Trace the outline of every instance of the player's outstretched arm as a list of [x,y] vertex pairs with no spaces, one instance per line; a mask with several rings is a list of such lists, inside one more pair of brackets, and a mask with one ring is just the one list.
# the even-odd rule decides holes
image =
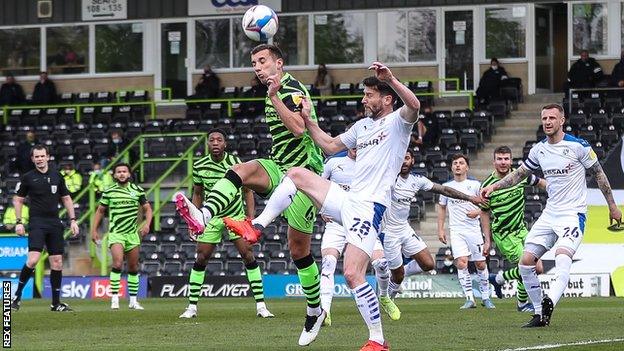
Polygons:
[[277,93],[281,87],[279,76],[275,75],[267,78],[268,90],[267,94],[273,105],[281,121],[292,134],[296,137],[301,137],[305,130],[305,125],[301,113],[292,111],[287,107],[277,94]]
[[377,78],[386,83],[395,91],[404,104],[404,105],[400,110],[400,116],[406,121],[412,123],[416,122],[418,120],[420,105],[419,101],[415,94],[395,77],[387,66],[380,62],[374,62],[369,68],[369,70],[374,70]]
[[340,138],[340,136],[332,137],[323,131],[316,122],[310,119],[311,103],[305,96],[302,100],[302,107],[301,116],[302,116],[310,136],[316,145],[317,145],[323,150],[326,155],[332,155],[345,149],[346,147]]
[[614,199],[612,189],[608,179],[601,166],[599,162],[595,162],[593,166],[588,169],[588,172],[595,177],[598,186],[606,200],[609,208],[610,216],[610,220],[611,224],[614,220],[620,224],[622,219],[622,214],[617,205]]
[[528,177],[531,173],[531,171],[523,165],[509,174],[502,179],[493,184],[481,189],[481,197],[485,199],[489,198],[490,194],[494,191],[508,188],[517,184]]
[[438,194],[457,199],[468,201],[478,205],[482,202],[480,198],[475,196],[471,196],[455,189],[440,184],[434,183],[433,187],[430,191]]

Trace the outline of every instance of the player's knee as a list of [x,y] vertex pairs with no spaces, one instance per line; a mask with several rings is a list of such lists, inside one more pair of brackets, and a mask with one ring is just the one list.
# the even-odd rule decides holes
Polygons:
[[246,250],[242,252],[240,252],[241,256],[242,259],[245,265],[251,264],[251,263],[255,262],[255,257],[251,248],[248,250]]
[[359,285],[361,284],[360,280],[361,280],[357,271],[358,270],[348,267],[346,268],[345,269],[344,274],[345,280],[350,288],[354,288]]
[[49,257],[50,266],[52,270],[62,270],[62,266],[63,264],[61,255],[55,255]]
[[246,162],[248,163],[242,163],[233,165],[230,170],[237,175],[239,179],[243,182],[247,179],[250,174],[256,173],[257,169],[256,163],[250,162]]
[[392,278],[391,279],[394,283],[399,284],[404,280],[404,275],[405,277],[404,270],[400,268],[399,269],[395,269],[391,271]]
[[455,260],[455,264],[458,269],[463,269],[467,268],[468,262],[468,261],[467,257],[460,257]]
[[429,271],[433,270],[435,267],[435,265],[432,259],[429,259],[419,264],[422,270],[426,272]]
[[295,184],[299,184],[301,181],[306,175],[305,169],[300,167],[294,167],[289,170],[288,170],[286,174]]
[[195,263],[201,265],[205,266],[206,265],[209,258],[209,256],[204,253],[200,251],[199,250],[196,254]]
[[483,270],[487,268],[486,261],[477,261],[476,260],[475,265],[478,270]]

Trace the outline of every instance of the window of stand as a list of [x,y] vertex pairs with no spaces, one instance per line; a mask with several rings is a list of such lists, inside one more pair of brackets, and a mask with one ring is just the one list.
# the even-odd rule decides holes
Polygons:
[[378,36],[377,41],[377,56],[380,61],[391,63],[436,61],[436,10],[416,10],[414,11],[392,11],[382,12],[377,15]]
[[40,71],[40,28],[21,28],[17,29],[0,29],[0,71],[5,75],[10,73],[16,76],[29,75],[37,75]]
[[608,32],[607,3],[574,3],[572,6],[572,33],[573,55],[579,55],[582,50],[588,50],[591,55],[604,55],[608,54]]
[[526,37],[527,15],[527,6],[510,6],[491,8],[485,8],[486,58],[488,59],[493,57],[502,58],[522,58],[526,57]]
[[46,51],[47,71],[51,74],[77,74],[89,72],[89,28],[86,26],[74,26],[52,27],[46,28]]
[[315,54],[314,63],[337,64],[360,63],[364,63],[364,37],[365,13],[348,12],[341,14],[317,14],[313,15],[314,27],[314,50]]
[[95,72],[100,73],[123,72],[135,72],[143,70],[143,23],[139,22],[135,23],[102,24],[95,26],[95,48],[96,52],[95,65]]

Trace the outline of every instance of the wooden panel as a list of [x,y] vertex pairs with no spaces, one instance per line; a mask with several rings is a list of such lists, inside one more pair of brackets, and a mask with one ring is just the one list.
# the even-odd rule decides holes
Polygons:
[[[55,84],[58,93],[96,92],[103,91],[113,92],[120,89],[133,88],[139,89],[140,88],[148,89],[153,88],[153,84],[154,78],[152,74],[145,76],[124,77],[106,78],[81,78],[57,79],[51,78]],[[34,87],[36,80],[25,81],[18,78],[18,83],[22,85],[25,94],[29,94],[33,92]]]

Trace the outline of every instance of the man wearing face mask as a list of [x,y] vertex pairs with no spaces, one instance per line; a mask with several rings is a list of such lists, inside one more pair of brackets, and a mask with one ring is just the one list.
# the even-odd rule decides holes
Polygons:
[[117,131],[113,131],[111,134],[110,143],[106,155],[106,157],[101,160],[101,164],[104,169],[110,162],[112,160],[125,148],[126,144],[123,139],[121,133]]
[[499,65],[497,58],[492,58],[490,68],[484,72],[479,83],[479,86],[476,92],[477,100],[480,105],[487,104],[491,101],[500,99],[500,91],[501,81],[507,79],[508,77],[507,73],[504,68]]

